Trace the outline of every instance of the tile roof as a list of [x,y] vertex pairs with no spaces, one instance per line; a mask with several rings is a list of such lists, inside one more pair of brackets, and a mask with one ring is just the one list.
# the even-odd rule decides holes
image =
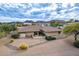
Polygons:
[[56,27],[43,26],[39,26],[33,25],[32,26],[28,26],[18,27],[18,32],[31,32],[43,30],[45,32],[50,32],[55,31],[59,31],[61,30]]
[[45,32],[52,32],[61,31],[61,29],[59,29],[56,27],[44,27],[41,29]]

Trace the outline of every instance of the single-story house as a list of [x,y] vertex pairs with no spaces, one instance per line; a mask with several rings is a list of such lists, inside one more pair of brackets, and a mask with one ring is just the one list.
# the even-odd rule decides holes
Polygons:
[[56,27],[43,26],[31,25],[33,26],[26,26],[18,27],[17,30],[20,34],[22,37],[22,35],[27,36],[34,36],[35,32],[39,37],[39,32],[42,30],[44,34],[49,36],[58,35],[61,30],[62,29],[59,29]]
[[62,30],[56,27],[43,27],[42,29],[46,35],[51,36],[60,34],[61,31]]

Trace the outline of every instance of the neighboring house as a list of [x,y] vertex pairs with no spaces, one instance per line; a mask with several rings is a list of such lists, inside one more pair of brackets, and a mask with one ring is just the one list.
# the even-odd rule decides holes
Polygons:
[[49,22],[55,22],[56,21],[63,24],[66,22],[63,20],[52,20]]
[[55,27],[44,26],[32,25],[33,26],[28,26],[18,27],[17,31],[19,32],[22,37],[22,35],[27,37],[29,37],[27,36],[33,37],[36,32],[39,37],[39,32],[42,30],[45,34],[46,35],[50,36],[57,35],[60,33],[58,32],[62,30]]
[[45,22],[42,21],[38,22],[33,22],[32,24],[40,26],[50,26],[50,23],[49,22]]
[[32,25],[32,23],[23,23],[23,25],[27,26]]

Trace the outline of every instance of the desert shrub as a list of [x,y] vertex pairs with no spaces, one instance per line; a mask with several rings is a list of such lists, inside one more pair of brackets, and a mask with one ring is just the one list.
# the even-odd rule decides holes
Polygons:
[[19,47],[20,49],[25,50],[23,49],[28,49],[28,45],[25,43],[21,43]]
[[76,34],[79,29],[79,22],[72,22],[74,23],[70,23],[64,26],[63,31],[64,34],[70,35],[74,34],[74,39],[77,40],[77,35]]
[[15,39],[19,38],[19,36],[20,36],[18,32],[14,31],[12,32],[11,33],[11,37]]
[[11,24],[2,24],[1,23],[0,28],[1,33],[2,31],[7,32],[13,31],[16,30],[16,26]]
[[14,41],[15,40],[10,40],[11,41],[8,43],[13,43]]
[[79,41],[75,41],[74,44],[75,47],[79,48]]
[[56,40],[56,37],[48,36],[45,37],[45,38],[47,41]]
[[4,32],[0,32],[0,38],[7,36],[6,35],[6,33]]
[[7,34],[8,34],[12,31],[16,30],[16,29],[15,25],[11,24],[3,23],[1,24],[0,25],[0,38],[7,36]]

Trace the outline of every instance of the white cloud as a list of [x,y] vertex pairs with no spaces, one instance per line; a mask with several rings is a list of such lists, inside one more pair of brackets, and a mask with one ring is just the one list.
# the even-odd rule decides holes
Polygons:
[[[44,7],[44,8],[37,8],[32,6],[32,4],[29,4],[28,5],[26,4],[25,6],[24,4],[17,4],[16,2],[15,4],[5,4],[5,6],[6,8],[10,8],[10,7],[17,8],[13,10],[18,10],[18,14],[16,14],[16,12],[14,11],[14,14],[12,13],[12,15],[16,15],[14,17],[21,17],[21,16],[16,16],[21,14],[23,14],[24,16],[29,16],[27,17],[26,18],[25,17],[21,19],[21,18],[11,18],[11,17],[7,17],[5,16],[5,17],[3,17],[2,16],[0,18],[2,22],[4,19],[5,21],[19,21],[19,20],[22,21],[23,20],[24,21],[24,20],[34,20],[35,22],[36,20],[52,20],[57,18],[60,18],[61,19],[61,18],[64,19],[64,18],[68,18],[69,20],[70,18],[75,18],[75,17],[78,18],[79,16],[78,15],[79,15],[78,11],[75,10],[75,9],[79,8],[79,7],[75,7],[73,3],[70,5],[74,7],[68,8],[68,5],[69,3],[63,3],[62,7],[60,11],[59,10],[56,10],[58,6],[54,3],[49,5],[48,7]],[[37,10],[39,12],[37,15],[31,14],[31,13],[36,11],[37,14]],[[27,7],[31,7],[31,9],[27,10],[28,8]],[[34,18],[33,19],[31,19],[31,16],[33,16]],[[6,10],[5,8],[2,7],[0,7]],[[61,13],[57,14],[58,11]],[[44,12],[42,12],[43,10]],[[21,6],[21,7],[18,6]],[[9,11],[8,12],[9,13]],[[4,14],[6,14],[4,13]],[[39,13],[41,13],[39,14]],[[35,17],[37,17],[35,18]],[[36,18],[38,18],[36,19]],[[21,7],[22,7],[22,8]],[[64,9],[65,8],[65,9]],[[10,10],[10,9],[9,9]],[[67,12],[66,12],[67,11]],[[11,13],[11,12],[10,12]],[[10,15],[9,16],[10,16]],[[47,15],[47,16],[46,15]],[[50,15],[50,16],[49,16]],[[23,17],[23,16],[22,16]],[[6,20],[5,20],[6,19]],[[15,19],[15,20],[14,20]]]
[[62,6],[66,8],[68,7],[68,4],[70,4],[70,6],[74,6],[74,3],[62,3]]
[[65,9],[63,10],[61,10],[60,13],[63,14],[68,10]]
[[79,3],[79,0],[0,0],[0,3]]
[[57,6],[56,3],[50,3],[52,4],[48,7],[42,9],[50,11],[52,10],[56,10]]
[[[26,18],[22,19],[18,18],[14,18],[8,17],[0,16],[0,22],[9,22],[16,21],[14,22],[19,21],[21,21],[22,22],[26,20]],[[14,19],[15,19],[15,20],[14,21]]]
[[67,18],[67,20],[72,19],[78,18],[78,15],[79,13],[75,12],[77,11],[71,11],[73,12],[66,13],[62,13],[56,16],[55,18],[59,18],[64,20],[64,18]]

